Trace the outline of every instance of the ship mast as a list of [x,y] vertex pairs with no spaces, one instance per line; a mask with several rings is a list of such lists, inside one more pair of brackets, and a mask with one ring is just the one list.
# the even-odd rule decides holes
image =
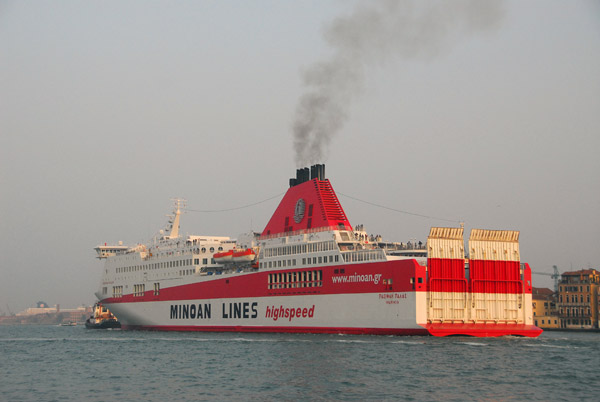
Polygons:
[[181,210],[182,207],[185,207],[185,199],[176,198],[171,200],[173,200],[175,204],[174,211],[174,215],[168,216],[170,217],[169,222],[170,227],[168,227],[168,231],[170,228],[170,233],[164,236],[165,239],[173,239],[179,237],[179,226]]

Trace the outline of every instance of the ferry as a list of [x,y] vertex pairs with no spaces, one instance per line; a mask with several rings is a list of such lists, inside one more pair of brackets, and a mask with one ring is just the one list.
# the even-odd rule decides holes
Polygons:
[[167,227],[148,243],[129,246],[104,244],[96,247],[97,258],[103,261],[102,278],[96,294],[101,304],[117,316],[123,329],[178,331],[328,333],[344,334],[464,336],[488,337],[509,335],[535,337],[543,331],[533,324],[531,268],[520,260],[519,231],[473,229],[465,246],[463,227],[432,227],[425,244],[413,242],[402,243],[385,241],[379,236],[369,235],[362,225],[351,225],[329,180],[325,176],[325,164],[297,170],[285,194],[262,232],[249,232],[233,238],[207,235],[180,235],[179,230],[184,201],[177,199]]

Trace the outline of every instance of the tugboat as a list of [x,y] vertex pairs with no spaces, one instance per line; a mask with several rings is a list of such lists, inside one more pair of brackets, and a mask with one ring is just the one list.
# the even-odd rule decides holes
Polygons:
[[87,329],[108,329],[121,328],[121,324],[113,314],[105,307],[100,303],[96,303],[94,307],[94,314],[86,320],[85,325]]

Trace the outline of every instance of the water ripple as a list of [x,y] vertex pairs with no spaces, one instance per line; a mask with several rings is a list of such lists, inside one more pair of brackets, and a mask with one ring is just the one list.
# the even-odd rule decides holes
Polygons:
[[0,326],[0,400],[15,401],[44,400],[76,401],[137,400],[161,401],[214,400],[434,400],[447,401],[594,400],[598,382],[595,374],[600,350],[599,334],[573,333],[545,333],[538,339],[510,337],[500,338],[451,338],[289,334],[242,334],[145,332],[141,331],[90,331],[76,327]]

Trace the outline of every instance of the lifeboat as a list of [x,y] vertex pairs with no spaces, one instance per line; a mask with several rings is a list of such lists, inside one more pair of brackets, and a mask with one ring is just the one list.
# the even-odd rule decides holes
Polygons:
[[242,250],[238,250],[234,252],[232,258],[233,258],[233,262],[240,263],[245,262],[249,262],[253,261],[256,257],[255,253],[252,249],[248,248],[249,249]]
[[219,264],[224,263],[231,262],[234,252],[233,250],[230,250],[221,252],[213,254],[213,258],[217,264]]

